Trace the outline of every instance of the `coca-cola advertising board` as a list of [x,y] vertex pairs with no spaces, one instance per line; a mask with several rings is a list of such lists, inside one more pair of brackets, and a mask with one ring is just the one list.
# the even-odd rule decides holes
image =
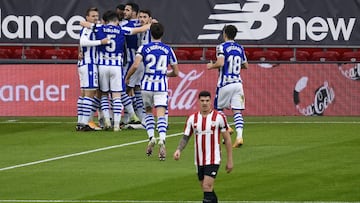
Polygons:
[[[250,64],[249,69],[240,70],[243,81],[246,101],[246,108],[243,115],[260,116],[287,116],[291,115],[308,116],[360,116],[360,64],[339,65],[335,64],[282,64],[278,65],[264,64]],[[25,65],[0,65],[0,116],[77,116],[76,103],[80,91],[76,64],[27,64]],[[217,70],[207,70],[205,64],[180,64],[180,77],[169,78],[169,116],[186,116],[198,110],[197,95],[202,90],[207,90],[211,92],[214,99],[218,74]]]

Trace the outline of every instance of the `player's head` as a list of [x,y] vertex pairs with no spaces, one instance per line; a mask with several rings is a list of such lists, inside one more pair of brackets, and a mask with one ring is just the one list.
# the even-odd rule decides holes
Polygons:
[[198,96],[200,108],[201,108],[200,111],[203,112],[210,112],[211,106],[211,96],[210,92],[206,91],[201,91]]
[[139,7],[138,4],[131,2],[127,2],[129,3],[126,3],[124,11],[124,19],[128,20],[137,18],[137,15],[139,11]]
[[86,21],[93,23],[96,23],[99,19],[99,12],[97,8],[96,7],[92,7],[88,9],[87,8],[86,15]]
[[225,37],[229,40],[234,40],[238,30],[237,29],[235,26],[231,25],[225,25],[223,29],[223,36],[226,41]]
[[151,17],[151,11],[146,9],[144,10],[140,10],[139,13],[139,20],[142,25],[144,25],[150,23],[152,18]]
[[122,20],[124,18],[124,14],[125,6],[124,4],[119,4],[116,8],[116,12],[118,15],[119,20]]
[[108,10],[110,11],[106,11],[103,15],[103,20],[105,24],[111,23],[116,24],[118,24],[119,21],[118,16],[116,12],[112,10]]
[[156,40],[160,40],[164,33],[164,28],[162,24],[158,23],[153,23],[152,25],[151,23],[150,30],[152,38]]

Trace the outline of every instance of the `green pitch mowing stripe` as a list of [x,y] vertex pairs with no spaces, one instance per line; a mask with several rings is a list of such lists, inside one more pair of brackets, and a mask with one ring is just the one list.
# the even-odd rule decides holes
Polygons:
[[[27,203],[200,203],[203,201],[151,201],[131,200],[0,200],[0,202],[6,202]],[[321,201],[219,201],[219,203],[357,203],[355,202],[339,202],[325,201],[327,202]]]
[[[150,140],[146,139],[148,140],[142,140],[129,143],[128,143],[117,145],[106,147],[101,148],[87,151],[76,153],[65,155],[47,159],[31,162],[23,164],[16,165],[2,168],[0,168],[0,171],[3,171],[18,168],[43,163],[58,160],[68,158],[77,156],[84,155],[97,152],[108,150],[123,147],[147,142]],[[167,135],[167,137],[172,137],[177,136],[183,134],[181,133],[177,133],[175,134]]]
[[[121,146],[129,143],[145,141],[141,143],[99,151],[79,156],[74,156],[24,167],[0,171],[0,202],[73,202],[142,202],[201,202],[202,194],[195,172],[193,148],[193,138],[183,153],[180,161],[171,160],[181,136],[169,138],[166,143],[168,155],[166,161],[160,162],[155,154],[151,158],[145,155],[147,136],[145,130],[124,130],[118,133],[110,132],[75,132],[75,118],[0,118],[0,168],[34,162],[51,158],[115,146]],[[251,202],[256,203],[288,203],[313,202],[321,203],[336,202],[360,202],[360,147],[359,117],[245,117],[244,146],[233,150],[234,160],[234,169],[231,174],[226,174],[223,164],[220,169],[214,186],[220,202],[239,203]],[[169,136],[183,131],[185,118],[170,118]],[[23,123],[6,123],[5,120],[16,120]],[[155,153],[159,149],[156,145]]]

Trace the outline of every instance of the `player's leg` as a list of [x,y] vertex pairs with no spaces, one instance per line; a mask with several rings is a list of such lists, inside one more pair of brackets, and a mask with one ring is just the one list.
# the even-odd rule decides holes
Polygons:
[[217,173],[218,173],[219,165],[204,165],[206,166],[202,166],[198,167],[198,176],[202,189],[204,195],[203,198],[203,202],[210,203],[217,203],[218,201],[216,194],[214,190],[214,184]]
[[119,92],[112,92],[112,96],[113,100],[112,102],[113,110],[113,115],[114,129],[115,133],[116,131],[120,131],[120,126],[121,116],[123,108],[123,106],[121,102],[121,93]]
[[95,129],[91,127],[90,128],[89,123],[93,114],[92,113],[94,110],[94,102],[95,104],[94,98],[96,91],[98,87],[98,80],[97,76],[98,70],[96,65],[92,64],[88,64],[80,67],[81,77],[80,81],[83,91],[84,95],[82,103],[82,119],[81,124],[82,122],[85,126],[83,128],[84,131],[90,131]]
[[168,102],[167,99],[168,97],[167,92],[156,92],[154,96],[154,105],[156,109],[157,115],[157,127],[159,135],[159,158],[161,161],[165,160],[166,154],[165,142],[166,138],[167,130],[167,120],[165,116],[165,114]]
[[99,67],[99,73],[100,91],[102,92],[101,99],[101,110],[104,117],[104,128],[106,129],[110,129],[112,125],[111,126],[110,115],[110,105],[109,98],[110,84],[109,86],[110,80],[110,72],[108,67],[101,65]]
[[81,94],[78,98],[77,103],[77,121],[76,130],[78,131],[82,130],[83,126],[82,122],[83,112],[83,106],[82,108],[83,100],[83,96],[84,94],[82,88],[81,90]]
[[241,83],[237,83],[231,85],[235,87],[234,88],[233,95],[231,101],[231,107],[233,111],[234,115],[234,119],[235,127],[237,134],[236,140],[234,142],[233,147],[238,147],[242,146],[244,142],[243,139],[243,135],[244,121],[243,117],[242,112],[245,108],[245,99],[243,90],[242,85]]
[[121,100],[121,92],[125,91],[123,83],[124,82],[122,78],[122,71],[119,67],[115,66],[111,66],[110,69],[110,89],[112,93],[112,100],[113,113],[114,131],[120,131],[120,124],[123,107]]
[[136,85],[134,88],[134,92],[136,100],[136,114],[140,121],[144,121],[143,120],[145,116],[145,112],[143,103],[143,99],[142,98],[140,86]]
[[131,119],[138,120],[140,120],[136,117],[132,102],[131,98],[130,98],[126,92],[122,92],[121,94],[121,98],[124,108],[124,120],[123,118],[124,124],[128,124],[131,120]]
[[146,129],[149,141],[149,142],[146,148],[146,153],[148,156],[152,155],[153,149],[156,143],[155,132],[155,120],[154,118],[152,106],[153,106],[153,92],[146,91],[142,91],[143,101],[146,113],[145,116],[144,120],[145,124],[145,129]]
[[[232,91],[229,87],[229,85],[227,85],[227,86],[219,88],[219,86],[216,90],[216,92],[214,102],[214,108],[221,114],[225,117],[225,118],[227,122],[227,117],[224,111],[222,111],[230,106],[231,96],[232,95],[231,91]],[[228,130],[231,135],[233,133],[233,129],[228,124]]]

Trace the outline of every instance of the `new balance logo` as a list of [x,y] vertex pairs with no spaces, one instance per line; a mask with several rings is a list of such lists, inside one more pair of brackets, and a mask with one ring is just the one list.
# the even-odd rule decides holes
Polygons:
[[208,24],[204,25],[203,30],[209,30],[216,33],[208,34],[202,34],[198,35],[198,39],[200,40],[219,39],[221,31],[226,24],[231,24],[237,27],[238,31],[235,39],[240,40],[260,40],[268,37],[274,33],[277,27],[277,21],[274,17],[277,15],[283,10],[284,6],[284,0],[247,0],[241,9],[240,3],[221,4],[217,4],[214,6],[214,10],[218,10],[222,12],[227,11],[235,11],[231,13],[219,14],[211,14],[208,19],[222,21],[221,23],[212,24]]

